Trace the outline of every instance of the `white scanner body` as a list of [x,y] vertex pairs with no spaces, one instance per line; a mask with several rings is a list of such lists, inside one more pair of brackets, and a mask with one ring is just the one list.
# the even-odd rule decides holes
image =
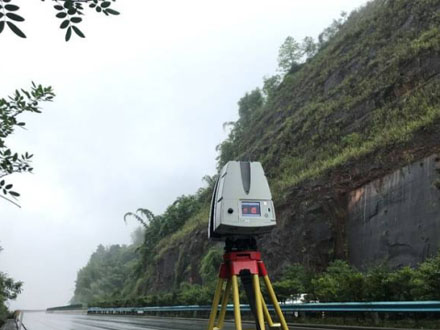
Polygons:
[[276,219],[274,207],[268,182],[260,162],[250,162],[230,161],[225,165],[221,171],[212,195],[208,237],[214,240],[223,240],[229,237],[252,236],[257,236],[271,231],[276,224]]

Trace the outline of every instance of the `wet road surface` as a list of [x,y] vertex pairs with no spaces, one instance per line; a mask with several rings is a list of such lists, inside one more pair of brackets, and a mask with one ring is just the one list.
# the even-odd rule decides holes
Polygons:
[[[44,313],[46,312],[25,312],[23,322],[27,330],[123,330],[207,330],[207,320],[193,319],[165,318],[159,318],[138,316],[116,316],[96,315],[74,314]],[[297,325],[288,327],[291,329],[300,330],[323,330],[322,328],[318,329],[311,326],[302,326]],[[226,322],[223,330],[235,330],[235,325],[231,322]],[[243,329],[255,329],[254,323],[243,322]],[[338,327],[328,327],[327,325],[326,330],[338,329]]]
[[[138,329],[148,330],[206,330],[207,326],[207,321],[203,320],[187,319],[159,318],[155,318],[128,316],[79,315],[77,314],[65,314],[38,312],[24,312],[23,323],[28,330],[96,330],[100,329],[109,330],[140,330]],[[225,329],[229,330],[236,329],[232,324],[228,324]]]

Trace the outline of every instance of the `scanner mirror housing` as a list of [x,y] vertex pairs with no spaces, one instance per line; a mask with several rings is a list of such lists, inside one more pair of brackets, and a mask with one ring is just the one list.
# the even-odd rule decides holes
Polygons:
[[266,176],[260,162],[250,162],[230,161],[224,166],[219,175],[212,197],[208,236],[212,239],[217,240],[222,240],[228,237],[255,236],[265,233],[270,232],[276,224],[276,220],[272,197]]

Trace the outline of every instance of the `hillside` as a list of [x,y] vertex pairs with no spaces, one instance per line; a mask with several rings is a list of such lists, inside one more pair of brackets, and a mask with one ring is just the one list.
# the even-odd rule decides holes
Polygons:
[[[303,63],[298,63],[286,74],[280,84],[269,94],[254,98],[258,90],[246,95],[240,102],[240,118],[233,124],[230,137],[219,146],[219,168],[230,159],[258,160],[262,162],[270,181],[276,204],[278,227],[268,236],[260,240],[264,258],[273,276],[278,277],[286,265],[298,262],[311,269],[323,269],[334,259],[350,260],[351,256],[350,218],[350,204],[352,192],[440,151],[440,88],[440,0],[405,1],[401,0],[376,0],[350,15],[333,36],[320,42],[318,52]],[[150,224],[145,226],[145,242],[138,252],[138,262],[123,289],[125,297],[172,291],[186,284],[207,284],[215,273],[222,247],[207,242],[206,232],[210,194],[213,180],[207,177],[208,186],[193,196],[181,196],[163,215],[155,216],[146,212],[140,212],[140,219],[150,219]],[[407,260],[410,264],[420,261],[440,247],[440,242],[430,239],[431,250]],[[440,232],[438,226],[430,225],[432,236]],[[434,199],[440,197],[438,186],[431,193]],[[390,223],[386,230],[391,231],[396,224]],[[439,179],[435,175],[435,165],[432,180]],[[411,245],[409,241],[395,243]]]

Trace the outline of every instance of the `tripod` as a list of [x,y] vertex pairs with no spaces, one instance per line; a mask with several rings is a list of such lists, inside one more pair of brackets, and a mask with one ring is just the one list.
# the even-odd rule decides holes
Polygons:
[[[240,309],[238,277],[240,277],[248,299],[251,310],[255,318],[257,330],[265,330],[265,319],[270,328],[280,328],[283,330],[289,330],[278,302],[260,253],[256,247],[255,238],[243,240],[227,240],[223,260],[224,260],[220,267],[219,276],[213,300],[208,326],[208,330],[220,330],[223,328],[229,296],[232,291],[234,309],[235,329],[242,330],[241,314]],[[262,277],[280,323],[274,323],[272,319],[262,294],[260,284],[260,277]],[[221,306],[217,323],[215,326],[218,310],[218,306],[221,299]]]

